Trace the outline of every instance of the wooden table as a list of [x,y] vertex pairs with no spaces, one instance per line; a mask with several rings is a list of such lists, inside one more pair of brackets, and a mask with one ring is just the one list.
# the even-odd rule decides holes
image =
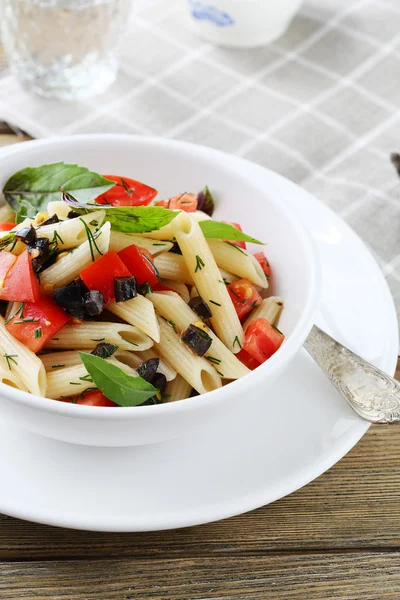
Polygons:
[[[210,600],[218,599],[275,600],[333,600],[383,600],[400,598],[400,427],[374,426],[351,453],[319,479],[283,500],[248,514],[210,525],[168,532],[131,534],[101,534],[68,530],[38,525],[0,515],[0,599],[82,599],[107,600],[117,599]],[[20,141],[15,135],[0,126],[0,145]]]

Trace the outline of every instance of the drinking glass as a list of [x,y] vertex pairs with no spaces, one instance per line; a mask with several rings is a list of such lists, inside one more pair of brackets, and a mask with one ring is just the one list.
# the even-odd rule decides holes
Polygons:
[[101,93],[115,80],[119,65],[118,56],[118,42],[129,15],[132,0],[2,0],[1,35],[11,71],[26,90],[35,92],[43,96],[64,99],[77,99],[87,97]]

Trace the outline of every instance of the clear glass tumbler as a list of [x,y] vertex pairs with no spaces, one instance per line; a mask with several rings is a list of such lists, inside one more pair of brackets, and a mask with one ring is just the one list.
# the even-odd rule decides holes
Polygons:
[[101,93],[115,80],[118,69],[118,43],[129,14],[132,0],[2,0],[1,30],[2,40],[11,70],[24,88],[44,96],[62,99],[77,99],[87,97]]

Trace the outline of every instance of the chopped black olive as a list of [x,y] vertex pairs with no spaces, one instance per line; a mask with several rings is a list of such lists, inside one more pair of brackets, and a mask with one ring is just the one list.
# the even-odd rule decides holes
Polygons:
[[54,293],[54,298],[57,304],[69,314],[80,319],[84,319],[86,315],[84,308],[84,296],[85,292],[79,284],[73,283],[68,286],[56,289]]
[[40,227],[47,225],[54,224],[59,222],[59,218],[58,217],[56,214],[53,214],[52,216],[48,218],[44,221],[40,223]]
[[196,296],[190,300],[189,305],[196,314],[201,318],[206,319],[212,317],[212,313],[208,305],[200,296]]
[[27,227],[22,228],[15,233],[15,237],[19,239],[21,241],[28,244],[29,243],[33,242],[36,238],[36,232],[35,228],[31,225]]
[[97,316],[101,314],[104,309],[105,304],[105,300],[103,294],[99,291],[95,290],[91,290],[84,294],[83,303],[83,307],[86,314],[91,317]]
[[191,324],[186,330],[182,336],[182,341],[188,345],[198,356],[203,356],[207,352],[210,347],[212,343],[212,338],[206,333],[201,329]]
[[130,275],[126,277],[120,277],[114,279],[114,291],[116,302],[124,302],[133,298],[137,296],[137,288],[136,279]]
[[50,257],[50,241],[46,238],[38,238],[28,244],[28,251],[32,257],[32,266],[37,273],[43,266]]
[[200,395],[198,391],[197,393],[197,390],[193,389],[192,390],[190,394],[190,397],[195,397]]
[[182,255],[182,253],[179,246],[177,242],[174,242],[172,248],[168,251],[173,253]]
[[144,379],[149,383],[153,384],[153,381],[157,373],[157,370],[159,366],[160,358],[151,358],[140,365],[137,369],[138,375]]
[[70,286],[78,286],[82,289],[82,293],[86,293],[89,292],[89,288],[88,288],[80,277],[78,277],[69,284],[67,285]]
[[80,216],[76,211],[70,210],[67,215],[67,218],[70,219],[76,218]]
[[104,343],[99,343],[96,347],[91,353],[92,355],[97,356],[104,359],[111,357],[118,348],[117,346],[107,343],[102,342]]
[[158,389],[161,394],[164,393],[165,389],[166,389],[167,381],[165,376],[163,373],[159,373],[157,372],[154,377],[151,383],[154,387]]

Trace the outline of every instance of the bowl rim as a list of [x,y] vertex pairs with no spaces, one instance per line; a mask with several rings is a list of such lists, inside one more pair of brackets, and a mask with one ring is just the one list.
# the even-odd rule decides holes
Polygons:
[[[139,420],[160,417],[166,414],[171,415],[183,412],[190,412],[199,408],[206,408],[209,404],[229,398],[230,394],[240,394],[272,377],[282,364],[288,364],[303,344],[314,323],[314,318],[319,306],[321,287],[321,268],[314,240],[302,221],[292,211],[288,206],[271,199],[279,210],[295,229],[308,257],[309,275],[308,295],[304,311],[293,331],[276,354],[249,374],[222,387],[207,393],[180,401],[151,406],[120,407],[119,411],[110,411],[108,407],[96,407],[66,403],[29,393],[0,383],[0,396],[24,406],[58,416],[89,420],[118,420],[132,418]],[[128,134],[99,133],[101,134],[82,134],[70,136],[58,136],[25,142],[0,149],[0,158],[20,154],[24,154],[27,150],[49,146],[63,142],[76,142],[113,140],[114,142],[123,141],[133,141],[138,143],[183,149],[193,155],[198,154],[221,161],[227,153],[216,149],[180,140],[171,140],[156,136],[144,136]],[[234,171],[230,165],[225,165],[227,171]],[[253,184],[262,193],[262,188]]]

